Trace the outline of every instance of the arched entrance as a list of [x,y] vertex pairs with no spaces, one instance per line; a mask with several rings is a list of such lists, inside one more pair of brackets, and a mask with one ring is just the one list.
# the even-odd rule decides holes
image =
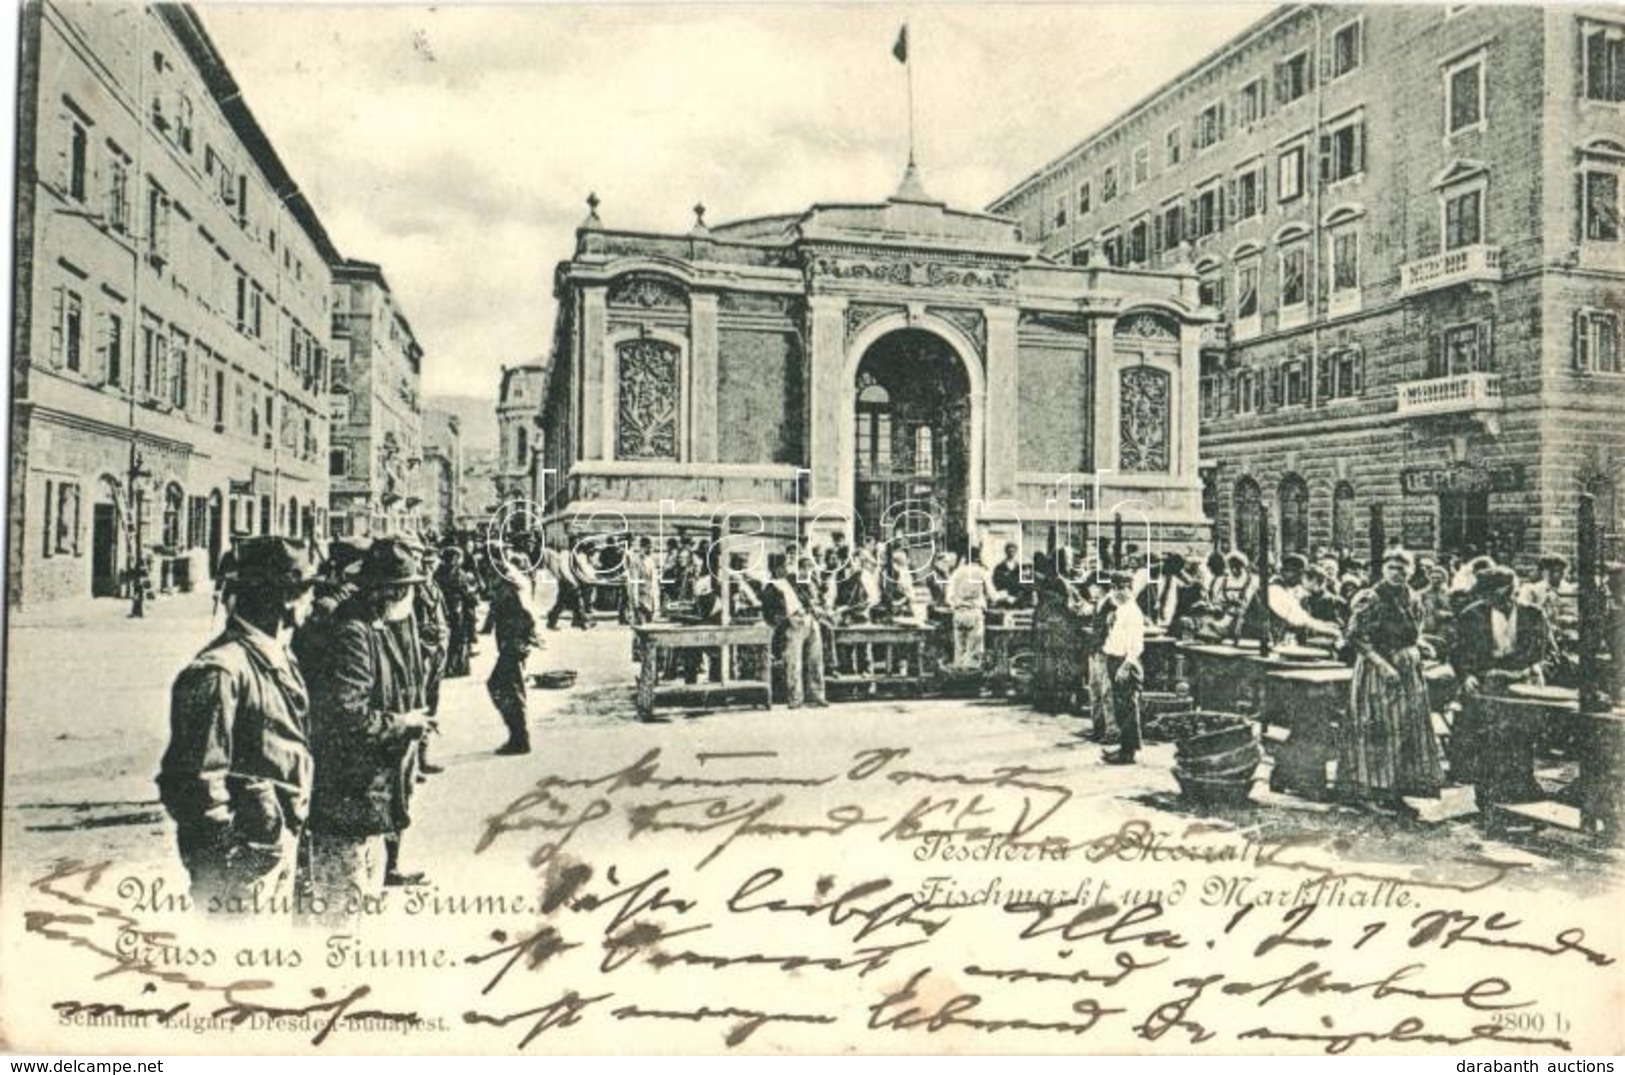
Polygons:
[[1262,545],[1261,490],[1256,480],[1249,476],[1244,476],[1235,483],[1233,495],[1233,530],[1235,547],[1244,553],[1256,564],[1260,555]]
[[966,548],[971,464],[971,419],[970,386],[960,358],[948,343],[933,333],[916,329],[901,329],[885,334],[865,350],[857,368],[854,400],[853,507],[857,541],[873,539],[907,548],[916,567],[924,564],[935,548]]
[[124,543],[123,492],[117,478],[103,474],[97,486],[98,499],[92,506],[92,596],[118,596],[121,592],[121,574],[124,564],[122,549]]

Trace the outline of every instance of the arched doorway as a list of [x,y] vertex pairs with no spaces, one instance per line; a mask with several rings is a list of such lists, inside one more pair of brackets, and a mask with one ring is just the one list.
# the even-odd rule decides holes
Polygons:
[[1296,474],[1289,474],[1282,479],[1278,488],[1278,500],[1280,520],[1280,554],[1285,555],[1291,553],[1306,554],[1309,550],[1309,536],[1308,489],[1304,480]]
[[1355,491],[1351,483],[1343,481],[1336,484],[1333,494],[1332,525],[1332,544],[1334,549],[1341,553],[1346,553],[1354,549],[1357,538],[1357,522],[1355,506]]
[[1262,536],[1262,523],[1260,507],[1262,502],[1260,485],[1253,478],[1244,476],[1236,482],[1233,494],[1233,530],[1236,548],[1243,552],[1256,563],[1260,555]]
[[970,385],[957,353],[941,337],[919,329],[899,329],[884,335],[865,351],[858,365],[855,387],[853,461],[854,520],[859,542],[872,539],[907,548],[916,567],[925,563],[934,548],[965,549],[967,542],[971,426]]

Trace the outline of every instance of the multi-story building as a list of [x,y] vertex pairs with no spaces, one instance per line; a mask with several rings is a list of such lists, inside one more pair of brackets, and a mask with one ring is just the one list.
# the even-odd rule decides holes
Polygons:
[[463,461],[460,424],[456,416],[445,410],[430,408],[423,412],[423,464],[421,468],[423,492],[431,529],[440,534],[447,534],[456,527],[463,512],[461,502]]
[[331,260],[337,256],[320,221],[261,130],[197,14],[185,5],[140,6],[44,0],[23,6],[18,151],[7,600],[15,606],[75,596],[126,593],[140,566],[158,589],[203,584],[235,534],[315,535],[326,527],[326,361]]
[[541,421],[543,393],[547,377],[547,368],[543,363],[535,362],[502,368],[497,405],[498,445],[496,478],[498,498],[503,502],[524,499],[540,503],[543,496],[540,487],[543,477]]
[[1203,302],[1221,313],[1202,346],[1201,453],[1216,541],[1256,551],[1265,519],[1285,549],[1364,548],[1371,509],[1379,506],[1387,532],[1420,549],[1485,550],[1524,559],[1545,548],[1573,555],[1577,495],[1591,491],[1609,528],[1619,530],[1625,448],[1625,367],[1620,338],[1625,301],[1625,236],[1619,223],[1625,154],[1625,17],[1614,7],[1459,5],[1291,6],[1279,9],[993,202],[1051,257],[1076,264],[1189,268],[1199,275]]
[[460,512],[457,518],[458,529],[476,529],[494,516],[498,508],[497,458],[494,449],[464,445],[459,498]]
[[332,537],[370,537],[418,531],[427,527],[429,513],[417,473],[422,464],[422,417],[420,394],[422,352],[409,323],[378,264],[350,259],[333,266],[331,393],[332,442],[330,460]]

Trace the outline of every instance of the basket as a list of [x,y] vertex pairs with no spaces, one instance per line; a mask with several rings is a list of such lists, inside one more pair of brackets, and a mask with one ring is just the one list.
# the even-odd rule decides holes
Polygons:
[[574,686],[578,673],[574,670],[554,670],[533,675],[533,682],[539,688],[549,690],[557,690],[568,689]]
[[1251,775],[1240,778],[1232,776],[1206,776],[1189,773],[1176,766],[1173,773],[1180,786],[1182,797],[1194,803],[1218,806],[1241,806],[1250,802],[1253,779]]
[[1263,751],[1255,740],[1239,747],[1214,753],[1178,758],[1180,768],[1189,774],[1199,776],[1242,775],[1251,776],[1263,759]]
[[1250,722],[1242,722],[1238,720],[1237,724],[1179,739],[1176,744],[1176,757],[1180,760],[1202,758],[1235,750],[1257,743],[1257,727]]

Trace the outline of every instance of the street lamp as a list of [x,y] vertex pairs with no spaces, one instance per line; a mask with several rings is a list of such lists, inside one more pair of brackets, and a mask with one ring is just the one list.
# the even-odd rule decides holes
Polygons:
[[141,455],[132,441],[128,474],[129,492],[129,509],[132,515],[131,611],[130,618],[144,618],[146,584],[145,559],[142,547],[142,521],[139,494],[139,484],[142,479],[152,476],[144,467]]

